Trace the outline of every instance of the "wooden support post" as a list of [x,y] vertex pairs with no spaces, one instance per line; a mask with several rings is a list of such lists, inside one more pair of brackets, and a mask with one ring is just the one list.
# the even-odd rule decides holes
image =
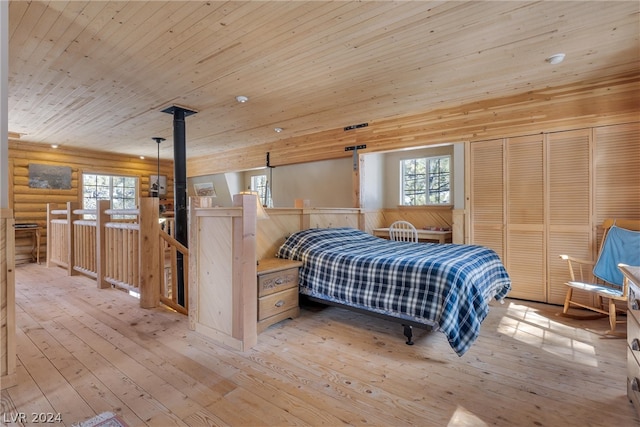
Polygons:
[[234,337],[242,342],[244,349],[248,349],[257,344],[257,290],[256,279],[257,275],[256,240],[257,206],[258,200],[256,195],[238,194],[233,197],[233,205],[243,207],[243,216],[233,218],[233,303],[234,307],[232,333]]
[[52,240],[53,236],[51,224],[51,220],[53,219],[52,211],[57,209],[57,204],[53,203],[47,203],[47,218],[46,227],[47,231],[46,236],[47,241],[46,242],[46,264],[47,268],[51,267],[52,252],[53,244]]
[[310,213],[306,210],[304,209],[302,210],[301,211],[300,220],[300,224],[299,229],[301,230],[305,230],[313,227],[311,223]]
[[160,290],[162,274],[161,269],[161,253],[159,241],[159,207],[158,198],[140,198],[140,204],[139,223],[140,227],[139,234],[139,271],[140,305],[143,308],[149,308],[158,307],[160,300]]
[[95,250],[96,274],[97,287],[103,289],[111,286],[105,279],[107,272],[106,266],[107,252],[106,229],[106,223],[110,220],[110,216],[105,213],[110,207],[110,200],[98,200],[96,216],[96,237],[95,241],[96,246]]
[[465,236],[465,230],[464,226],[465,222],[465,209],[452,209],[452,243],[458,244],[462,244],[466,243]]
[[67,273],[69,276],[77,274],[74,268],[75,262],[75,232],[73,222],[77,216],[73,214],[73,210],[78,209],[79,205],[77,202],[67,202],[67,208],[66,206],[67,214],[67,252]]
[[0,368],[0,388],[4,389],[17,384],[16,361],[16,334],[15,305],[15,240],[13,211],[9,209],[0,209],[0,252],[3,256],[0,260],[0,300],[2,324],[0,328],[0,350],[2,354]]
[[186,285],[188,289],[188,329],[195,330],[198,317],[198,304],[199,290],[197,256],[195,255],[199,246],[198,227],[197,228],[198,220],[195,215],[195,211],[200,205],[198,197],[189,197],[188,228],[189,232],[189,242],[191,246],[188,268],[190,270],[188,275],[189,279]]

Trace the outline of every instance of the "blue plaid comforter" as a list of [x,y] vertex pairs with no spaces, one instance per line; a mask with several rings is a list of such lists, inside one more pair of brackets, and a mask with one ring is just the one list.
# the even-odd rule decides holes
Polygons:
[[277,257],[303,261],[300,273],[300,292],[307,295],[428,325],[443,332],[458,355],[462,356],[478,337],[481,323],[489,312],[489,300],[505,298],[510,289],[510,279],[501,261],[495,252],[485,247],[472,245],[412,243],[388,241],[352,228],[333,228],[329,229],[309,229],[292,234],[279,249]]

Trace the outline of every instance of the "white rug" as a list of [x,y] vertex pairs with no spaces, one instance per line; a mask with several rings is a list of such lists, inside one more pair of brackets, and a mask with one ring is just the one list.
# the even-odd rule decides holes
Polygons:
[[80,423],[74,424],[74,426],[81,427],[128,427],[126,423],[117,415],[111,412],[104,412],[90,419]]

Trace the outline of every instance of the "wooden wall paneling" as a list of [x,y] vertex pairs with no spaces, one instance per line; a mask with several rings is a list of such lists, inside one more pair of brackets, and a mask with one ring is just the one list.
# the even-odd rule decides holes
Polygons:
[[378,209],[374,210],[366,210],[362,212],[364,217],[362,230],[372,235],[373,229],[385,227],[386,222],[384,212],[385,211]]
[[[594,259],[596,249],[594,227],[592,216],[592,187],[591,172],[592,132],[590,128],[572,131],[552,133],[546,135],[547,168],[546,186],[547,204],[547,270],[548,302],[554,304],[563,304],[567,289],[565,282],[570,279],[566,262],[560,259],[558,255],[565,254],[582,259]],[[586,304],[593,304],[593,295],[574,291],[574,297]]]
[[470,243],[487,246],[495,251],[505,262],[504,224],[505,220],[504,213],[505,207],[504,196],[504,139],[493,140],[473,143],[470,145],[469,174],[470,187],[469,191],[470,217]]
[[638,121],[637,101],[640,97],[640,78],[635,72],[592,81],[585,81],[523,93],[515,96],[472,102],[455,107],[388,119],[369,121],[368,127],[346,132],[341,128],[309,135],[291,137],[242,149],[224,150],[211,155],[188,159],[188,176],[206,175],[237,170],[246,170],[263,166],[265,153],[271,152],[274,165],[289,164],[347,157],[351,154],[343,151],[345,146],[365,144],[368,152],[386,151],[459,141],[475,142],[501,138],[611,125]]
[[546,301],[545,264],[545,248],[544,169],[544,147],[542,134],[524,137],[510,138],[506,141],[506,213],[506,260],[505,265],[512,279],[511,297],[540,301]]
[[197,219],[198,235],[198,245],[189,248],[195,252],[192,258],[197,260],[198,270],[195,275],[190,274],[197,282],[197,293],[193,292],[194,287],[190,286],[190,295],[197,295],[198,299],[193,306],[197,308],[196,331],[202,326],[232,337],[232,323],[233,295],[231,291],[232,275],[233,270],[230,258],[233,249],[232,236],[232,216],[228,217],[202,217]]
[[13,214],[12,209],[0,209],[0,263],[0,388],[4,389],[17,384],[16,363],[16,343],[15,338],[16,330],[15,307],[15,268]]
[[595,220],[596,224],[601,224],[605,219],[610,218],[640,219],[640,122],[594,128],[594,186]]
[[263,219],[259,219],[257,223],[256,237],[257,257],[258,260],[275,257],[276,253],[280,246],[289,235],[297,231],[301,230],[301,221],[302,209],[266,209],[269,218]]
[[241,351],[248,349],[257,342],[256,228],[256,198],[252,195],[235,195],[233,208],[198,208],[191,202],[189,217],[190,250],[189,263],[189,320],[191,328],[216,341]]
[[395,209],[384,209],[384,216],[387,223],[383,226],[387,227],[393,222],[399,220],[404,220],[410,222],[417,228],[422,228],[430,226],[443,227],[449,227],[453,226],[452,209],[450,206],[415,206],[407,207],[403,206]]
[[319,208],[313,208],[311,209],[304,209],[302,215],[302,229],[315,228],[326,228],[347,227],[358,228],[360,223],[360,209],[339,209],[329,208],[325,209]]

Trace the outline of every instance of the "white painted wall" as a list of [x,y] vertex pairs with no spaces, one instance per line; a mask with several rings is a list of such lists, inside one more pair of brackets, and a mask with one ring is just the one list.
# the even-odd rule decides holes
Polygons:
[[[195,177],[188,180],[189,194],[193,196],[193,183],[213,182],[217,195],[213,203],[220,206],[232,206],[232,195],[249,188],[252,175],[266,175],[271,178],[273,206],[277,208],[294,207],[295,199],[308,199],[310,207],[353,207],[352,196],[352,183],[353,161],[349,158],[283,166],[241,172]],[[396,208],[399,204],[400,192],[400,160],[422,156],[453,155],[452,194],[455,208],[464,208],[464,143],[458,143],[433,147],[384,153],[361,154],[362,158],[363,208],[370,209]]]
[[[462,158],[463,165],[460,170],[456,169],[457,165],[456,159],[454,153],[454,144],[449,144],[435,147],[431,147],[393,152],[386,153],[384,160],[384,184],[383,191],[385,208],[396,208],[400,203],[401,186],[400,175],[400,161],[418,157],[426,157],[442,155],[452,155],[454,169],[452,173],[453,182],[452,189],[452,196],[454,200],[459,192],[464,196],[464,158]],[[456,187],[457,180],[460,176],[462,180],[462,187]],[[464,144],[455,144],[461,146],[464,151]]]
[[[228,207],[232,207],[232,195],[237,193],[241,190],[231,193],[228,181],[228,177],[234,174],[230,173],[228,174],[220,174],[188,178],[187,183],[188,197],[195,196],[194,184],[199,183],[213,183],[216,195],[213,199],[214,206]],[[241,182],[241,178],[237,178],[235,179],[231,179],[232,182]],[[234,175],[240,175],[242,174],[236,173]]]
[[372,154],[361,155],[362,160],[361,177],[361,194],[362,204],[361,208],[371,210],[384,208],[384,196],[385,172],[384,163],[386,154],[382,153],[370,153]]
[[302,199],[309,200],[309,207],[352,207],[352,199],[351,195],[352,185],[352,170],[353,166],[351,158],[341,159],[275,167],[271,170],[272,182],[272,197],[274,207],[294,207],[295,199]]

